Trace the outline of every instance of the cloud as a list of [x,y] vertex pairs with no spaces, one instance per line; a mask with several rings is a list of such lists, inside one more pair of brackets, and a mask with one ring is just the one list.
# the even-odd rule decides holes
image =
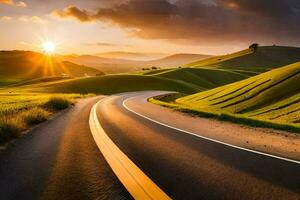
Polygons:
[[37,24],[44,24],[48,23],[48,21],[44,19],[40,18],[42,17],[36,16],[21,16],[20,18],[19,16],[19,21],[26,22],[31,22]]
[[11,0],[0,0],[0,4],[6,4],[13,5],[13,1]]
[[56,10],[51,13],[52,16],[60,18],[67,18],[72,17],[82,22],[86,22],[93,21],[93,20],[89,15],[89,13],[85,10],[81,10],[74,6],[69,6],[62,11]]
[[119,44],[109,43],[101,42],[96,43],[97,46],[111,47],[115,47],[120,46]]
[[16,6],[21,7],[27,7],[27,4],[25,2],[21,1],[20,0],[17,4],[16,2]]
[[300,42],[300,26],[298,26],[300,19],[300,1],[298,0],[230,0],[208,0],[204,1],[194,0],[179,0],[173,1],[169,0],[127,0],[120,4],[116,4],[105,8],[100,8],[95,12],[91,12],[74,6],[70,6],[61,11],[56,10],[51,14],[60,18],[72,18],[82,22],[91,22],[98,21],[110,23],[130,31],[130,34],[143,38],[150,39],[165,39],[191,42],[196,41],[212,41],[217,42],[227,40],[253,41],[262,40],[266,41],[283,40],[291,40]]
[[27,4],[23,1],[19,1],[16,3],[12,0],[0,0],[0,4],[3,3],[1,4],[6,4],[19,7],[27,7]]
[[131,45],[127,44],[121,44],[111,43],[101,42],[97,42],[99,43],[91,44],[89,45],[95,45],[103,47],[131,47]]
[[1,18],[0,16],[0,20],[7,21],[11,20],[13,18],[9,16],[2,16]]

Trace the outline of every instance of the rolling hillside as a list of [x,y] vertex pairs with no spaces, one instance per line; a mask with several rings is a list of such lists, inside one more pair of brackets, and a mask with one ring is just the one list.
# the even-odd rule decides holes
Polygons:
[[21,87],[15,88],[11,88],[11,91],[18,90],[29,92],[66,93],[76,93],[85,94],[89,93],[100,94],[110,94],[133,91],[152,90],[159,90],[176,91],[184,93],[189,94],[195,93],[201,91],[199,88],[195,87],[191,84],[169,79],[151,76],[133,75],[104,75],[104,76],[84,78],[78,78],[67,80],[61,80],[49,82],[40,82],[30,85],[25,85]]
[[220,86],[244,79],[249,77],[249,76],[241,73],[233,72],[229,70],[216,69],[212,68],[178,68],[174,69],[168,69],[154,70],[142,73],[144,74],[142,75],[149,75],[153,76],[166,78],[184,82],[195,85],[195,87],[199,87],[203,90],[211,89]]
[[145,71],[140,74],[167,78],[191,84],[203,90],[211,89],[217,87],[245,79],[287,64],[293,63],[300,60],[300,48],[291,47],[269,46],[264,47],[259,47],[254,53],[252,50],[248,49],[231,54],[220,56],[215,56],[197,61],[179,68],[167,68]]
[[236,71],[242,71],[255,74],[258,73],[265,72],[272,69],[280,67],[300,61],[300,48],[294,47],[272,46],[264,46],[258,48],[256,52],[253,52],[249,49],[244,50],[239,52],[222,56],[217,56],[210,58],[206,59],[186,65],[186,66],[191,67],[212,67],[231,70]]
[[[141,70],[144,68],[150,68],[154,66],[162,68],[171,67],[177,67],[193,61],[204,59],[210,56],[209,55],[195,54],[177,54],[169,56],[160,59],[152,60],[130,60],[126,57],[128,59],[123,59],[125,57],[118,58],[113,58],[108,55],[108,58],[89,55],[73,56],[75,55],[67,56],[60,56],[61,59],[76,63],[78,64],[90,66],[100,70],[108,74],[124,73],[128,72],[132,72]],[[107,56],[104,53],[100,55]]]
[[96,69],[80,65],[65,61],[61,61],[53,57],[48,57],[38,53],[26,51],[0,51],[0,79],[3,85],[24,80],[35,78],[39,78],[45,76],[62,76],[60,75],[77,77],[88,76],[93,76],[97,74],[104,74]]
[[78,56],[76,55],[73,55],[69,56],[59,56],[61,60],[66,60],[77,64],[89,66],[104,72],[104,73],[109,74],[123,73],[137,71],[137,70],[141,70],[143,66],[142,64],[143,62],[138,61],[121,59],[111,58],[107,58],[90,55],[82,55]]
[[299,85],[300,81],[300,62],[298,62],[287,66],[270,71],[248,79],[203,92],[177,99],[176,102],[181,105],[187,106],[193,109],[219,113],[227,113],[238,114],[247,117],[251,117],[264,120],[268,120],[283,123],[299,123],[300,115],[300,89]]

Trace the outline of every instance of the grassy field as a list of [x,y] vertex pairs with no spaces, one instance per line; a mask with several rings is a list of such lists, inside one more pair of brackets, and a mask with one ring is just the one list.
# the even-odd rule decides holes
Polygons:
[[179,81],[158,77],[153,76],[131,75],[105,75],[105,76],[85,78],[72,79],[68,80],[62,80],[51,82],[47,82],[30,85],[25,85],[21,87],[15,88],[9,88],[13,91],[22,89],[21,90],[29,92],[66,93],[74,93],[85,94],[89,93],[100,94],[112,94],[117,93],[134,91],[151,90],[163,90],[183,92],[183,93],[190,94],[201,91],[201,89],[191,84]]
[[225,61],[235,59],[239,57],[248,55],[253,53],[250,49],[246,49],[244,50],[230,54],[225,55],[215,56],[209,58],[194,62],[184,65],[187,67],[201,67],[215,65],[219,63],[221,63]]
[[249,123],[266,125],[267,122],[275,127],[275,124],[282,126],[300,127],[300,90],[299,86],[300,80],[300,62],[293,64],[264,73],[244,80],[203,92],[198,93],[176,99],[172,104],[176,104],[177,107],[187,110],[196,111],[199,113],[207,113],[207,115],[212,114],[212,116],[220,116],[232,119],[237,119],[237,121],[245,121]]
[[228,70],[212,69],[208,68],[180,68],[182,69],[178,69],[161,72],[153,75],[170,79],[183,81],[197,86],[206,90],[234,82],[244,79],[248,78],[249,76],[240,73],[234,72],[232,72]]
[[300,48],[275,46],[266,46],[264,47],[259,47],[255,52],[249,49],[248,49],[231,54],[220,56],[215,56],[192,63],[191,63],[179,68],[166,68],[154,70],[148,70],[136,73],[136,74],[143,75],[160,77],[187,83],[202,90],[207,90],[238,81],[254,76],[259,74],[300,60]]
[[196,62],[185,65],[188,67],[210,67],[230,70],[232,71],[248,73],[249,75],[253,74],[253,75],[268,71],[272,69],[280,67],[300,61],[300,48],[294,47],[272,46],[264,46],[259,48],[254,52],[249,49],[244,50],[239,52],[222,56],[216,56]]
[[230,70],[213,68],[193,68],[185,67],[183,68],[170,68],[164,69],[150,70],[132,73],[133,74],[138,75],[151,76],[168,79],[188,84],[192,86],[201,90],[206,90],[210,89],[227,84],[237,81],[245,79],[251,76],[248,74],[238,72],[234,72]]
[[66,108],[70,106],[76,99],[84,96],[77,94],[49,94],[33,93],[21,92],[17,93],[6,90],[0,90],[0,143],[6,142],[15,137],[19,136],[21,132],[26,130],[29,128],[46,120],[53,114],[58,111]]

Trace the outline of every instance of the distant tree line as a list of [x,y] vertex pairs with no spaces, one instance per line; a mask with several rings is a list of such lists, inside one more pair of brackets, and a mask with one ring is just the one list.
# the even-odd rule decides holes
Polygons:
[[153,66],[149,68],[142,68],[143,71],[152,70],[156,70],[161,68],[154,66]]

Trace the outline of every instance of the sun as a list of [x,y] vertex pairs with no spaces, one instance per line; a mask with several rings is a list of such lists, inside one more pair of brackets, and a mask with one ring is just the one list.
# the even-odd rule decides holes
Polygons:
[[42,44],[42,45],[44,52],[50,55],[51,55],[55,52],[56,46],[54,42],[51,41],[47,41]]

